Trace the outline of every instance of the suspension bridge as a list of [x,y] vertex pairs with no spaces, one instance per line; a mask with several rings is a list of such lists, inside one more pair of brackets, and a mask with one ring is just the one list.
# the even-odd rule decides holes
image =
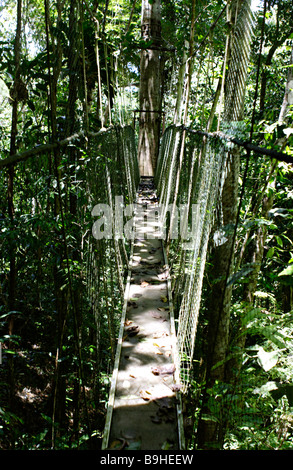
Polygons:
[[[86,251],[86,270],[87,300],[98,330],[101,324],[101,302],[105,302],[112,351],[116,350],[113,366],[102,445],[102,449],[151,450],[185,448],[182,402],[182,397],[187,392],[190,382],[205,266],[209,242],[220,244],[225,242],[221,201],[222,190],[233,160],[239,157],[240,150],[292,163],[292,158],[285,154],[258,147],[222,133],[208,133],[174,125],[167,128],[162,136],[158,161],[154,177],[145,177],[139,174],[135,133],[133,127],[112,127],[87,136],[85,144],[89,158],[80,160],[85,176],[87,205],[91,208],[90,234]],[[110,300],[111,294],[101,280],[107,276],[104,264],[106,258],[112,260],[111,279],[115,274],[122,305],[119,315],[119,328],[115,327]],[[21,164],[29,158],[49,153],[53,146],[44,146],[1,160],[0,167]],[[54,149],[60,149],[85,136],[79,134],[54,145]]]
[[[156,178],[142,178],[137,188],[136,199],[132,193],[131,202],[135,201],[132,243],[121,324],[108,408],[103,445],[104,449],[116,446],[133,448],[137,445],[142,449],[184,449],[184,437],[180,394],[187,390],[197,324],[203,275],[209,235],[213,220],[213,208],[221,192],[228,155],[223,144],[221,148],[203,141],[200,137],[181,127],[170,127],[163,136]],[[171,245],[175,250],[182,285],[177,287],[177,295],[182,297],[176,332],[173,304],[171,280],[165,246],[168,229],[166,223],[168,211],[172,230]],[[131,175],[131,162],[135,161],[135,155],[124,154],[124,164]],[[178,204],[184,209],[183,214],[178,214]],[[197,207],[196,218],[190,211]],[[195,175],[190,180],[187,175]]]
[[[233,159],[237,159],[241,149],[273,157],[270,150],[260,148],[221,133],[210,134],[185,128],[184,126],[170,126],[162,136],[158,162],[154,178],[138,176],[136,153],[125,151],[122,156],[129,183],[133,174],[136,178],[134,185],[128,184],[128,199],[132,205],[129,214],[133,216],[130,239],[131,243],[127,278],[123,289],[124,299],[117,349],[109,397],[102,449],[136,449],[149,450],[185,448],[182,402],[181,398],[187,391],[189,386],[199,313],[204,272],[209,242],[212,235],[216,245],[226,242],[220,197]],[[291,158],[281,153],[274,153],[274,158],[282,160]],[[128,130],[127,138],[134,139],[132,131]],[[114,221],[113,233],[120,232]],[[134,150],[136,145],[132,144],[125,147]],[[109,199],[114,200],[116,195],[112,194]]]

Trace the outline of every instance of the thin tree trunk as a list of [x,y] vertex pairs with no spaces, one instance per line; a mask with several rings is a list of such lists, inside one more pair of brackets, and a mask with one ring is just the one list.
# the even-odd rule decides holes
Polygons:
[[[196,0],[192,0],[191,13],[191,25],[189,47],[189,54],[187,66],[186,88],[185,91],[185,102],[183,112],[183,125],[186,126],[187,122],[188,113],[190,96],[191,84],[192,79],[194,58],[193,59],[194,49],[194,38],[195,22]],[[182,164],[184,155],[186,131],[184,127],[182,134],[180,152],[175,185],[174,194],[174,203],[172,211],[170,217],[170,225],[168,238],[167,243],[167,253],[169,253],[170,239],[173,229],[176,218],[175,214],[176,210],[177,199],[179,191],[180,176],[182,168]]]
[[184,51],[181,65],[180,66],[178,75],[178,79],[176,98],[176,102],[174,116],[174,124],[180,124],[182,119],[182,105],[184,86],[184,81],[186,70],[187,54],[186,49],[185,47]]
[[[70,50],[68,67],[71,71],[69,83],[67,118],[67,135],[73,134],[76,124],[76,111],[78,92],[78,87],[82,85],[82,81],[84,87],[81,91],[85,92],[84,100],[86,105],[86,80],[80,80],[82,68],[79,63],[80,57],[80,46],[84,45],[80,38],[80,29],[78,25],[78,14],[79,4],[78,0],[73,0],[70,4],[69,29],[70,33]],[[81,300],[82,292],[82,280],[77,276],[76,283],[74,277],[74,291],[70,293],[69,285],[67,288],[68,296],[73,295],[71,300],[73,305],[76,324],[75,339],[75,353],[77,358],[79,354],[80,342],[81,341],[79,333],[82,320]],[[68,173],[69,177],[69,212],[76,220],[78,212],[78,201],[77,194],[73,185],[75,168],[78,156],[76,147],[68,147],[69,161]],[[72,408],[73,406],[73,428],[76,440],[78,439],[79,429],[80,397],[81,393],[80,386],[80,382],[81,378],[78,364],[75,364],[75,377]],[[71,235],[75,241],[75,247],[70,248],[69,256],[81,270],[81,235],[80,228],[74,225],[72,228]],[[85,117],[87,120],[87,115],[85,112]],[[81,51],[82,56],[84,51]]]
[[286,120],[289,107],[293,105],[293,45],[291,49],[290,61],[288,71],[287,79],[284,96],[282,105],[281,110],[279,116],[279,122],[283,124]]
[[272,45],[268,52],[266,57],[262,74],[260,96],[260,115],[265,117],[265,103],[266,97],[267,83],[269,75],[269,67],[272,63],[273,57],[278,48],[289,38],[293,31],[292,27],[285,35],[280,34],[280,28],[279,11],[280,5],[278,2],[277,6],[276,23],[276,28]]

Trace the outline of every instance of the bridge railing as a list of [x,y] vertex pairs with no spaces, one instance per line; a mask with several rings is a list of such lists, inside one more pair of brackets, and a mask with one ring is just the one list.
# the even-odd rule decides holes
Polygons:
[[200,307],[203,279],[209,243],[213,234],[213,244],[220,244],[225,242],[225,233],[222,218],[221,195],[225,179],[231,160],[241,153],[253,153],[253,158],[261,158],[266,156],[287,162],[293,163],[293,158],[289,155],[269,149],[262,148],[221,132],[217,133],[210,133],[189,129],[183,126],[171,126],[163,133],[155,180],[161,206],[160,210],[161,224],[166,235],[166,243],[172,275],[172,286],[177,328],[178,366],[181,372],[181,379],[184,392],[189,386]]
[[[99,376],[99,368],[107,371],[115,354],[116,340],[119,323],[128,264],[129,240],[115,237],[116,229],[114,216],[110,219],[112,237],[98,236],[94,229],[95,223],[105,215],[94,208],[100,204],[115,212],[115,201],[129,203],[134,201],[139,180],[138,166],[134,130],[129,126],[111,128],[88,134],[80,132],[61,141],[40,146],[0,160],[1,224],[0,246],[2,262],[0,267],[1,293],[8,314],[9,307],[13,302],[16,318],[33,318],[41,307],[44,322],[54,333],[48,345],[54,358],[56,341],[66,341],[63,332],[55,326],[66,324],[72,313],[85,343],[95,344],[98,361],[96,376]],[[6,171],[13,164],[14,170],[13,217],[9,217],[6,200],[7,188]],[[11,297],[11,265],[16,266],[13,275],[14,291]],[[99,350],[109,351],[101,358]]]

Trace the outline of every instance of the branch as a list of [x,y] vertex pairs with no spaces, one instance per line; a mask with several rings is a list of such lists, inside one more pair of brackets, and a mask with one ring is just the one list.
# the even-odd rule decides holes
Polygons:
[[84,136],[84,132],[82,131],[67,138],[63,140],[54,143],[41,145],[29,150],[19,153],[14,154],[0,161],[0,169],[6,166],[8,166],[24,161],[33,156],[42,155],[40,154],[48,153],[58,148],[64,147],[74,140],[80,137]]
[[247,150],[252,151],[258,154],[267,156],[275,159],[279,161],[283,161],[287,163],[293,164],[293,157],[285,153],[276,151],[272,149],[268,149],[264,147],[260,147],[254,144],[247,142],[240,141],[240,140],[229,136],[221,132],[210,133],[198,130],[193,130],[186,128],[184,128],[190,132],[200,135],[213,138],[217,137],[224,140],[234,143],[239,146],[244,148]]
[[29,150],[19,153],[14,154],[4,159],[0,160],[0,169],[26,160],[31,157],[36,156],[43,154],[48,153],[58,148],[64,147],[68,145],[75,140],[82,137],[97,137],[103,133],[104,133],[114,127],[110,126],[107,128],[103,128],[96,132],[91,132],[85,133],[85,131],[81,131],[66,138],[60,141],[54,143],[41,145],[33,148]]

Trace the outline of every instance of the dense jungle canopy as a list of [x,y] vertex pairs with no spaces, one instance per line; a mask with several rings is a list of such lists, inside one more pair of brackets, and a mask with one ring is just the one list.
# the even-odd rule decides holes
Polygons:
[[[132,127],[135,132],[135,145],[141,148],[140,133],[156,129],[153,137],[158,144],[166,128],[175,125],[193,132],[220,133],[271,151],[271,157],[249,151],[243,145],[228,169],[221,204],[224,223],[221,235],[216,226],[209,244],[188,388],[183,398],[186,445],[188,449],[284,450],[293,448],[293,250],[293,167],[290,161],[274,158],[279,152],[293,158],[293,9],[291,0],[210,0],[100,0],[0,0],[0,250],[0,450],[100,449],[119,327],[130,244],[106,240],[93,243],[91,210],[96,203],[106,201],[110,175],[117,195],[133,198],[138,174],[133,174],[132,182],[124,178],[124,168],[117,156]],[[150,92],[143,79],[149,71],[143,61],[144,54],[151,49],[157,74],[152,97],[156,113],[142,113],[142,91]],[[159,41],[149,40],[143,20],[144,7],[160,3]],[[175,299],[180,299],[179,264],[175,246],[170,245]],[[183,177],[189,181],[188,167],[182,167]],[[224,237],[225,243],[215,243],[216,236]]]

